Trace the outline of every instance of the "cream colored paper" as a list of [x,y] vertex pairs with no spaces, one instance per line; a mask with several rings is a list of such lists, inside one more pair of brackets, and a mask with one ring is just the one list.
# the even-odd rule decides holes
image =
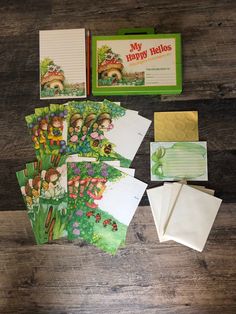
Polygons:
[[[163,230],[163,239],[167,241],[167,240],[171,240],[168,237],[165,232],[170,218],[171,218],[172,211],[174,210],[176,201],[177,201],[178,197],[181,192],[181,189],[183,185],[184,184],[179,182],[179,183],[176,182],[171,185],[171,194],[168,208],[166,214],[165,212],[166,219]],[[210,195],[214,195],[215,190],[208,189],[203,186],[195,185],[190,185],[190,187],[191,187],[198,190],[208,194]]]
[[165,233],[168,238],[175,241],[201,252],[203,249],[206,242],[211,229],[220,206],[222,200],[203,192],[186,185],[183,185],[180,192],[175,204],[174,208],[168,222]]
[[198,189],[198,190],[208,194],[214,196],[215,190],[206,188],[204,186],[192,185],[188,185],[196,189]]
[[154,220],[158,235],[159,240],[160,242],[160,230],[159,226],[160,222],[161,210],[162,202],[163,186],[159,186],[161,187],[157,187],[150,189],[147,190],[147,194],[150,204],[150,205]]
[[154,137],[155,141],[177,141],[175,142],[182,141],[199,141],[198,128],[198,111],[185,111],[181,112],[154,112]]
[[164,230],[166,222],[168,219],[168,215],[169,205],[171,201],[172,185],[172,183],[164,183],[163,188],[162,201],[161,205],[160,222],[159,226],[160,234],[159,238],[160,242],[163,242],[168,240],[167,237],[164,236]]
[[[41,30],[39,33],[39,43],[40,65],[40,99],[54,99],[79,98],[86,97],[87,92],[86,91],[86,40],[85,29],[63,29],[61,30]],[[47,92],[50,88],[51,92],[54,88],[58,91],[54,93]]]
[[150,142],[150,163],[151,181],[177,181],[181,180],[194,181],[208,181],[207,153],[207,142],[203,141],[197,142]]
[[174,210],[175,204],[178,198],[180,191],[181,193],[181,189],[183,185],[183,184],[178,183],[175,183],[171,184],[171,187],[169,199],[169,203],[166,207],[165,219],[163,223],[163,237],[166,241],[169,240],[167,235],[165,233],[166,228],[168,223],[171,216],[172,211]]
[[[180,182],[178,183],[166,183],[164,188],[164,185],[159,187],[152,188],[147,190],[147,194],[149,201],[154,220],[156,227],[158,235],[159,241],[162,242],[170,240],[165,232],[168,222],[176,201],[181,190],[182,184],[186,182]],[[201,190],[201,191],[209,194],[214,196],[214,190],[207,189],[203,186],[195,185],[189,185],[193,188]],[[163,204],[165,201],[165,205]]]

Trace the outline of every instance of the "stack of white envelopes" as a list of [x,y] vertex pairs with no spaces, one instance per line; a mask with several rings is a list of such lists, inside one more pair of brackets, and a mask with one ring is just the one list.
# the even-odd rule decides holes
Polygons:
[[173,240],[184,245],[201,252],[204,247],[213,224],[222,201],[222,200],[214,196],[214,191],[201,186],[188,185],[184,183],[164,183],[164,185],[156,188],[148,189],[147,192],[157,231],[160,242],[171,240]]

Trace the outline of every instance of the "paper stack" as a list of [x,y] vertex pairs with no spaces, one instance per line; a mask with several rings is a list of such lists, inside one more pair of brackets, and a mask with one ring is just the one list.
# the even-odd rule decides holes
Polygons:
[[192,186],[181,183],[164,183],[164,185],[156,188],[148,189],[147,192],[158,235],[160,242],[172,240],[187,246],[198,251],[202,251],[206,242],[212,226],[220,206],[222,200],[214,196],[214,190],[207,189],[204,187],[192,185]]
[[90,78],[89,73],[90,64],[89,59],[89,53],[90,49],[89,44],[89,33],[86,29],[79,29],[46,30],[39,31],[39,47],[40,69],[40,99],[55,99],[78,98],[85,98],[89,93]]
[[207,160],[207,142],[199,141],[198,134],[198,113],[195,111],[185,111],[181,112],[154,112],[154,132],[155,142],[150,143],[150,149],[151,181],[157,181],[190,180],[205,181],[208,179]]
[[40,244],[63,237],[70,239],[81,238],[112,254],[116,253],[117,249],[125,244],[126,232],[132,218],[146,188],[146,184],[134,178],[134,170],[129,167],[146,133],[151,122],[140,116],[138,112],[126,109],[118,104],[105,100],[101,102],[93,102],[89,101],[77,102],[73,101],[62,105],[53,104],[48,107],[36,108],[35,113],[26,117],[27,123],[38,161],[27,164],[25,169],[17,172],[17,177],[35,236],[36,242]]
[[119,160],[122,166],[129,167],[150,125],[151,121],[139,115],[137,111],[130,110],[120,106],[120,104],[105,100],[101,102],[87,101],[71,101],[65,104],[52,104],[48,107],[36,108],[35,113],[25,117],[27,124],[38,160],[46,155],[64,155],[77,154],[84,157],[93,157],[101,161],[108,160]]
[[203,250],[205,244],[222,200],[218,198],[214,197],[214,190],[207,189],[203,186],[189,185],[185,184],[187,180],[192,181],[192,180],[205,181],[208,179],[207,163],[207,143],[199,141],[198,126],[198,112],[194,111],[185,111],[181,112],[158,112],[154,113],[154,130],[155,142],[151,143],[150,151],[151,181],[180,181],[177,183],[166,183],[162,186],[147,190],[147,194],[149,199],[160,242],[171,240],[178,242],[199,251]]

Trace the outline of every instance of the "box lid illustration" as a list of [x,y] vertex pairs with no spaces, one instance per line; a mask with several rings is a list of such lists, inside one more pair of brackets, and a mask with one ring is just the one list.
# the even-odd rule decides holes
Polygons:
[[[125,35],[125,29],[118,33],[124,35],[108,36],[94,36],[92,39],[92,91],[94,95],[148,94],[179,94],[182,90],[182,75],[181,52],[181,34],[156,34],[152,33],[152,29],[148,29],[147,34],[143,34],[140,29],[133,29],[129,32],[133,35]],[[142,34],[132,34],[138,31]]]

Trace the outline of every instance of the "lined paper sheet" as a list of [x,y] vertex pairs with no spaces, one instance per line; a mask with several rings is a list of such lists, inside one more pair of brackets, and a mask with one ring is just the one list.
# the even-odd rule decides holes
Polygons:
[[[86,97],[86,56],[85,29],[70,29],[66,30],[50,30],[40,31],[40,83],[41,99],[60,98],[75,98]],[[50,74],[50,71],[56,73],[58,68],[59,66],[59,75],[54,75],[52,81],[47,81],[46,77]],[[47,66],[47,61],[49,58],[52,62]],[[53,94],[53,88],[57,91]]]
[[188,180],[194,180],[205,181],[208,179],[207,168],[207,142],[154,142],[150,143],[151,159],[151,180],[154,181],[179,180],[183,179]]

